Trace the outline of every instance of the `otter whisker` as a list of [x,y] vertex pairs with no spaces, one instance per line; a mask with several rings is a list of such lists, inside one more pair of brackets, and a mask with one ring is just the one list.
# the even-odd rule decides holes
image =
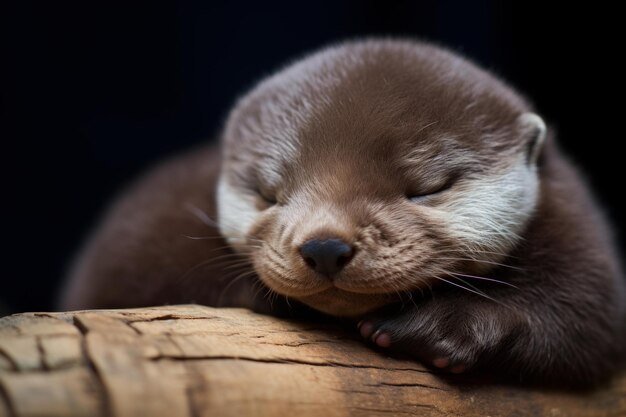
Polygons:
[[445,279],[440,277],[434,277],[434,278],[447,283],[454,286],[465,290],[485,298],[490,300],[496,303],[503,305],[501,302],[487,295],[482,292],[474,290],[470,288],[465,287],[461,285]]
[[235,257],[242,257],[246,255],[236,253],[232,253],[224,255],[213,258],[210,258],[202,261],[192,267],[184,273],[179,277],[177,279],[178,282],[185,280],[193,273],[202,268],[207,267],[215,262],[219,260],[227,259]]
[[233,264],[226,266],[222,268],[225,271],[231,270],[234,268],[241,266],[247,265],[251,267],[253,266],[249,260],[242,260],[244,261],[234,262]]
[[402,308],[404,308],[405,303],[401,293],[400,290],[401,290],[399,286],[396,282],[390,280],[387,282],[395,294],[402,304]]
[[243,265],[244,266],[249,265],[247,266],[252,266],[250,261],[246,260],[231,259],[227,259],[212,265],[212,267],[220,269],[223,273],[227,272],[232,269],[231,266],[239,266]]
[[[238,251],[233,251],[233,253],[243,256],[245,256],[249,253],[248,249],[259,249],[262,247],[250,245],[244,248],[247,250],[245,253],[243,251],[237,252]],[[222,250],[231,249],[232,251],[232,247],[229,245],[224,245],[207,251],[207,253],[210,253]]]
[[471,275],[452,272],[448,273],[455,276],[460,276],[468,278],[472,278],[482,280],[499,283],[505,285],[518,289],[520,288],[508,282],[507,282],[491,278],[484,277]]
[[[268,286],[265,290],[264,295],[263,293],[263,298],[269,301],[270,301],[271,290]],[[270,308],[272,308],[273,307],[271,301],[270,304]]]
[[[461,253],[465,254],[470,253],[489,254],[496,255],[508,258],[517,259],[521,259],[519,258],[505,253],[493,251],[489,251],[477,249],[467,249],[443,249],[437,252],[440,253]],[[398,245],[394,245],[392,249],[399,250],[409,248],[413,248],[417,245],[414,243],[410,243],[408,244]]]
[[478,288],[472,284],[457,276],[452,275],[451,273],[448,273],[446,274],[452,278],[456,279],[469,287],[482,294],[486,295],[485,293]]
[[190,277],[192,273],[193,273],[199,269],[208,265],[212,262],[213,262],[213,259],[209,259],[202,261],[190,268],[184,273],[179,276],[176,280],[179,282],[183,281]]
[[464,254],[468,253],[491,254],[513,259],[521,259],[521,258],[505,253],[498,252],[494,251],[489,251],[477,249],[444,249],[439,252],[442,253],[464,253]]
[[[219,222],[211,218],[205,211],[191,203],[187,202],[183,204],[186,210],[187,210],[197,217],[201,222],[208,226],[212,228],[220,229],[220,225]],[[263,242],[263,240],[250,236],[246,236],[245,238],[259,242]],[[235,231],[238,231],[238,228],[234,226],[222,225],[231,228]]]
[[[224,237],[220,236],[195,236],[182,234],[181,236],[192,240],[225,240]],[[250,238],[246,238],[255,242],[263,243],[261,242],[264,242],[258,239]],[[245,244],[245,245],[252,246],[254,246],[246,243]],[[229,245],[225,247],[232,247]],[[261,246],[256,246],[259,247]]]
[[[413,300],[413,295],[412,291],[406,290],[405,289],[405,293],[408,297],[410,302],[417,308],[418,306],[414,299]],[[423,290],[420,288],[418,288],[423,298]]]
[[[193,240],[217,240],[219,239],[224,240],[223,236],[200,236],[180,235],[183,237]],[[263,246],[260,244],[243,243],[241,245],[247,248],[260,248]],[[232,250],[232,245],[223,245],[219,247],[211,250],[218,250],[222,249],[231,248]],[[262,241],[254,239],[250,239],[255,243],[262,243]]]
[[275,291],[268,287],[267,286],[267,290],[265,293],[264,298],[266,298],[270,304],[270,309],[273,309],[273,304],[276,299],[277,299],[278,295]]
[[260,280],[256,280],[253,286],[253,288],[256,286],[258,286],[252,298],[255,299],[259,296],[259,293],[265,288],[269,288]]
[[193,240],[203,240],[222,239],[223,241],[224,237],[220,236],[198,236],[184,235],[184,234],[180,236]]
[[241,253],[237,253],[235,252],[233,253],[229,253],[212,258],[211,259],[211,260],[216,261],[226,259],[234,258],[238,258],[245,259],[246,255]]
[[437,257],[431,259],[436,260],[449,260],[466,261],[470,261],[474,262],[487,264],[500,266],[502,267],[509,268],[517,270],[524,271],[524,269],[522,268],[504,264],[496,262],[490,261],[471,258],[449,257]]
[[424,296],[424,291],[423,293],[424,286],[429,287],[427,288],[432,289],[432,287],[431,283],[427,280],[420,277],[414,277],[414,279],[416,279],[420,285],[420,286],[416,289],[420,291],[420,295],[423,296]]
[[217,306],[221,306],[223,298],[227,291],[237,282],[252,275],[256,274],[257,273],[253,270],[248,270],[250,271],[245,271],[241,273],[231,280],[230,281],[224,288],[220,293],[219,298],[218,296]]
[[211,219],[207,213],[203,210],[191,203],[185,202],[183,205],[185,209],[197,217],[201,222],[210,227],[219,229],[219,224],[215,220]]
[[[194,215],[203,223],[209,227],[219,229],[224,226],[233,230],[234,231],[238,231],[238,227],[235,225],[229,225],[221,224],[216,220],[211,218],[205,211],[191,203],[187,202],[183,204],[185,208]],[[251,236],[247,236],[247,238],[261,242],[262,240],[256,238]]]

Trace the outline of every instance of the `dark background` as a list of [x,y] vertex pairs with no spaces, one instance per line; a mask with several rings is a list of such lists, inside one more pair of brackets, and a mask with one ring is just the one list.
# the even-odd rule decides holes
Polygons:
[[226,2],[210,1],[180,2],[128,1],[120,5],[87,1],[74,4],[52,1],[5,1],[0,4],[1,55],[0,148],[2,152],[2,253],[0,297],[0,313],[51,309],[53,298],[68,262],[108,201],[125,182],[159,159],[195,144],[215,138],[234,99],[262,77],[294,57],[333,41],[365,35],[401,35],[431,39],[464,53],[501,76],[533,99],[542,115],[558,130],[561,144],[586,172],[622,234],[625,222],[621,168],[626,162],[618,148],[624,141],[624,68],[618,61],[624,51],[622,14],[617,10],[570,4],[565,7],[541,4],[451,0],[445,1]]

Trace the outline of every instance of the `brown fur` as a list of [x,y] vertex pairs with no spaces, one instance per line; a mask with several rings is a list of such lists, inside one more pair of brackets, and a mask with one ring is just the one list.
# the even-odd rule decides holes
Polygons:
[[[486,366],[506,368],[510,374],[567,383],[589,383],[607,374],[616,359],[624,330],[624,283],[605,221],[576,172],[562,156],[551,137],[542,149],[540,125],[523,122],[533,108],[509,87],[466,61],[439,48],[410,41],[375,40],[343,44],[303,59],[263,82],[234,107],[222,137],[222,156],[217,148],[199,149],[161,166],[130,189],[110,211],[73,270],[61,304],[64,308],[124,307],[193,301],[210,305],[245,306],[265,313],[303,308],[296,300],[336,316],[364,317],[370,330],[363,335],[382,346],[383,333],[394,349],[404,350],[430,363],[444,357],[452,370]],[[355,256],[333,280],[323,279],[304,263],[297,249],[309,239],[339,238],[355,247]],[[231,191],[221,194],[222,206],[219,214],[216,200],[218,178]],[[247,209],[225,202],[224,194],[251,203]],[[235,253],[212,223],[218,217],[222,233],[233,242]],[[529,191],[538,177],[538,197]],[[244,214],[251,216],[250,227],[244,228]]]

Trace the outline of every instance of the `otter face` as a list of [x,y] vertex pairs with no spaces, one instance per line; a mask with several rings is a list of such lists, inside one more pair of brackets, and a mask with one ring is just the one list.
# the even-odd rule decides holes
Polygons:
[[538,197],[537,161],[545,133],[545,125],[514,92],[493,77],[453,54],[421,43],[388,40],[350,43],[328,49],[302,60],[261,83],[234,107],[224,133],[224,163],[217,193],[220,230],[234,249],[248,254],[261,280],[272,289],[332,315],[357,316],[457,274],[485,273],[505,257],[515,245],[533,213]]

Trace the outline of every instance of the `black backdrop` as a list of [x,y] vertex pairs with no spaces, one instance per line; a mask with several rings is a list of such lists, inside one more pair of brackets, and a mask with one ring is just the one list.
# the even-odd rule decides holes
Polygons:
[[215,137],[233,100],[260,78],[293,57],[333,41],[365,35],[406,35],[431,39],[459,50],[512,83],[534,100],[541,114],[555,127],[566,150],[586,170],[602,201],[622,231],[625,223],[621,168],[625,161],[617,147],[623,142],[624,68],[618,61],[624,51],[621,13],[591,4],[564,7],[545,3],[448,0],[441,1],[251,2],[192,1],[188,2],[132,1],[121,3],[85,1],[75,4],[53,1],[6,1],[0,5],[1,56],[0,131],[2,158],[2,252],[0,296],[0,313],[49,309],[69,259],[109,199],[130,178],[164,156]]

